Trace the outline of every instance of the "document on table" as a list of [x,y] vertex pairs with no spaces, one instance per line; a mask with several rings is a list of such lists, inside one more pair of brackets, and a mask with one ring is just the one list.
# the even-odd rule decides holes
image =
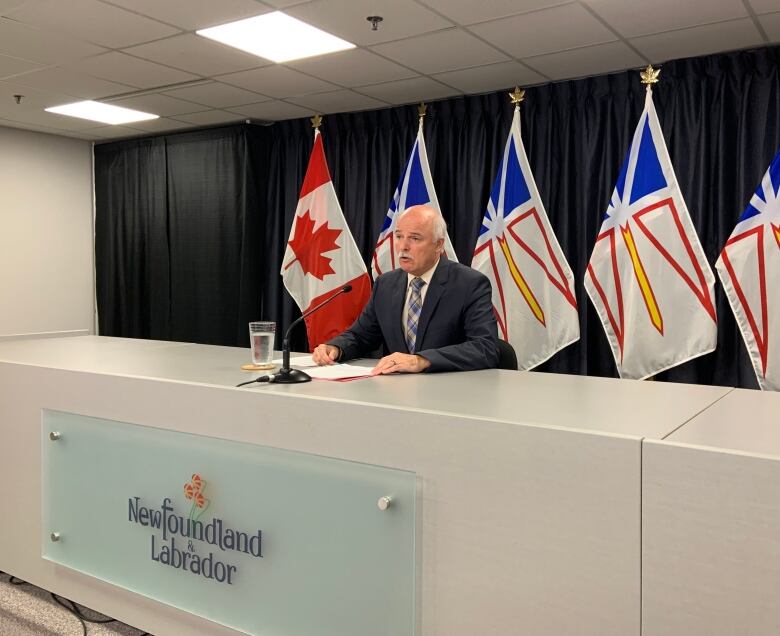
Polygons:
[[[305,368],[317,367],[318,365],[313,361],[313,357],[310,355],[301,355],[290,358],[290,366],[294,368],[304,369]],[[282,358],[272,360],[274,361],[272,362],[280,367],[284,364]]]
[[355,379],[370,376],[372,367],[367,367],[348,364],[335,364],[306,369],[308,374],[313,378],[328,380],[342,380]]
[[[313,360],[312,355],[300,355],[290,358],[290,366],[294,368],[303,369],[313,378],[328,380],[344,380],[355,379],[369,376],[373,367],[368,367],[349,364],[338,364],[322,366],[318,366]],[[281,367],[283,362],[281,358],[272,361],[273,363]]]

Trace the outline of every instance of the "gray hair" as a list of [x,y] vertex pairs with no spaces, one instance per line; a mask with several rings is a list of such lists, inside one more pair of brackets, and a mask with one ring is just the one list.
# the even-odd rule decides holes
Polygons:
[[396,224],[409,212],[415,209],[423,209],[430,212],[433,216],[433,239],[436,241],[445,239],[447,232],[447,224],[440,212],[434,208],[428,205],[416,205],[403,210],[397,219]]

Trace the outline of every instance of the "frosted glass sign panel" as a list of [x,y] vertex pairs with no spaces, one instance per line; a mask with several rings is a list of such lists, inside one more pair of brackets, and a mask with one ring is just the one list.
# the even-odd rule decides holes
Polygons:
[[415,474],[409,472],[60,412],[42,412],[43,558],[247,633],[280,636],[412,636],[415,632]]

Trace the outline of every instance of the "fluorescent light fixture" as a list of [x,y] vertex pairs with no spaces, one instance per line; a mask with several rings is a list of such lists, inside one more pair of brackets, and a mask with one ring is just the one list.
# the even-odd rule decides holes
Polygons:
[[198,35],[211,39],[277,63],[300,59],[355,48],[355,45],[278,11],[222,25],[196,31]]
[[115,125],[140,121],[156,119],[160,116],[152,114],[94,101],[84,101],[47,108],[44,111]]

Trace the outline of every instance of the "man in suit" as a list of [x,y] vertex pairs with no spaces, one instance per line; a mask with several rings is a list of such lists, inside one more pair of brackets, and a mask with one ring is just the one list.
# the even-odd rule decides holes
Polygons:
[[438,211],[426,206],[413,206],[400,215],[394,234],[394,246],[400,267],[379,277],[375,282],[370,299],[359,317],[351,327],[335,338],[315,348],[312,359],[321,366],[368,355],[382,345],[384,355],[373,369],[372,374],[473,370],[496,367],[498,363],[497,325],[492,306],[490,281],[477,271],[443,257],[446,224]]

